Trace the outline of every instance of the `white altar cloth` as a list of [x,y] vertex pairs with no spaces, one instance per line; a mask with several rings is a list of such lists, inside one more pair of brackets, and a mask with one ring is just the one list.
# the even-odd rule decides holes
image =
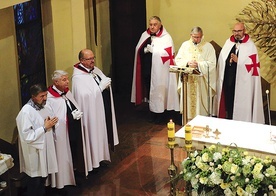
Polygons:
[[[249,151],[251,155],[254,155],[263,158],[268,155],[272,158],[276,159],[276,142],[270,140],[270,132],[276,133],[276,126],[272,126],[254,123],[223,119],[211,117],[201,116],[199,115],[187,123],[192,126],[199,126],[206,127],[207,124],[211,130],[210,135],[209,133],[210,138],[205,138],[204,136],[200,138],[193,137],[193,146],[197,149],[201,149],[205,146],[210,146],[211,144],[215,144],[219,143],[224,146],[235,146],[232,144],[237,144],[237,147],[242,148]],[[175,135],[177,143],[181,146],[185,146],[185,127],[182,127]],[[218,137],[220,138],[215,140],[215,135],[211,132],[215,131],[217,128],[221,133]]]

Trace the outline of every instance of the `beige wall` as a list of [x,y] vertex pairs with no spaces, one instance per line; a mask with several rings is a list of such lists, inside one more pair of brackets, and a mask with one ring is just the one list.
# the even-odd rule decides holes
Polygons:
[[173,38],[176,50],[178,50],[182,42],[189,39],[190,30],[195,26],[199,26],[203,29],[204,33],[204,37],[207,42],[212,40],[216,41],[219,45],[223,45],[225,41],[231,34],[232,27],[235,22],[236,15],[252,0],[235,0],[229,1],[213,0],[212,2],[208,1],[196,0],[191,1],[189,0],[169,0],[165,1],[147,0],[147,14],[148,18],[153,15],[159,15],[165,27],[169,32]]
[[31,0],[1,0],[0,3],[0,9],[9,7],[13,5],[29,1]]
[[97,42],[97,46],[95,45],[94,22],[92,5],[90,0],[44,0],[42,3],[42,11],[43,23],[44,39],[46,62],[47,71],[48,75],[47,80],[50,85],[51,81],[51,74],[54,70],[59,69],[65,70],[72,76],[73,65],[78,62],[78,54],[81,49],[85,48],[89,48],[93,50],[96,56],[96,65],[102,69],[107,76],[110,72],[111,60],[110,34],[109,25],[109,13],[108,15],[109,7],[108,0],[103,0],[96,3],[97,15],[97,35],[98,33]]
[[[96,57],[96,61],[95,64],[107,75],[109,75],[111,71],[110,69],[112,61],[111,54],[111,49],[110,26],[109,4],[109,0],[100,0],[96,1],[96,10],[97,23],[92,22],[95,21],[92,2],[91,0],[85,0],[85,18],[86,34],[87,48],[92,49]],[[95,29],[97,29],[97,31],[95,34]],[[97,37],[96,35],[97,32]]]
[[20,108],[19,82],[18,77],[17,51],[16,45],[15,30],[12,6],[8,8],[0,9],[0,16],[1,20],[0,25],[0,83],[1,90],[0,103],[0,138],[1,138],[7,141],[12,141],[13,133],[16,126],[15,119]]
[[[204,38],[207,42],[213,40],[222,46],[226,40],[231,34],[232,27],[235,23],[239,13],[253,0],[232,0],[230,1],[214,0],[212,2],[208,1],[196,0],[191,1],[189,0],[171,0],[161,1],[151,0],[147,0],[147,18],[153,15],[156,15],[160,17],[164,26],[171,35],[174,41],[175,47],[176,52],[181,45],[183,41],[189,39],[190,30],[195,26],[199,26],[203,28],[204,34]],[[276,111],[276,84],[272,84],[270,96],[271,110]],[[264,65],[264,61],[261,60],[261,65]],[[260,50],[259,53],[263,53]]]
[[68,72],[71,77],[72,73],[74,64],[78,62],[77,57],[79,50],[86,47],[86,41],[84,10],[84,1],[74,0],[43,0],[42,3],[42,12],[43,24],[44,40],[45,56],[46,62],[47,78],[48,84],[51,84],[51,75],[53,71],[59,69],[64,70]]

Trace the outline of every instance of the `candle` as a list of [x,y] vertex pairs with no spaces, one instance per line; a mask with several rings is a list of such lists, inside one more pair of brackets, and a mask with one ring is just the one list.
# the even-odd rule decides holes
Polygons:
[[170,146],[174,146],[175,144],[175,125],[173,121],[171,120],[167,123],[168,133],[168,145]]
[[192,147],[192,129],[191,125],[188,125],[188,123],[185,127],[185,145],[186,149],[189,149],[189,151]]

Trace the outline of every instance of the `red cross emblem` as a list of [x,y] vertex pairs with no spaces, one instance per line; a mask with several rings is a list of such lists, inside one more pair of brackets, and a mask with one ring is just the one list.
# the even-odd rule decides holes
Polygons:
[[252,64],[245,64],[247,71],[250,72],[251,70],[252,68],[253,70],[252,76],[259,76],[258,69],[256,68],[260,67],[260,63],[258,62],[257,61],[257,54],[252,54],[254,55],[250,55],[249,58],[252,60]]
[[161,56],[161,57],[163,64],[167,61],[169,60],[169,62],[170,60],[169,65],[174,65],[174,60],[173,62],[174,56],[172,53],[172,47],[169,47],[164,49],[168,54],[168,56]]

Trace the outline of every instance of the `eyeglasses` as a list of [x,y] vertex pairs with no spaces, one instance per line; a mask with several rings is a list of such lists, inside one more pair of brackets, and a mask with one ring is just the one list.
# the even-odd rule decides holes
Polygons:
[[90,58],[82,58],[87,61],[95,60],[96,58],[97,57],[92,57]]
[[232,30],[233,33],[240,33],[244,31],[244,29],[240,30]]

